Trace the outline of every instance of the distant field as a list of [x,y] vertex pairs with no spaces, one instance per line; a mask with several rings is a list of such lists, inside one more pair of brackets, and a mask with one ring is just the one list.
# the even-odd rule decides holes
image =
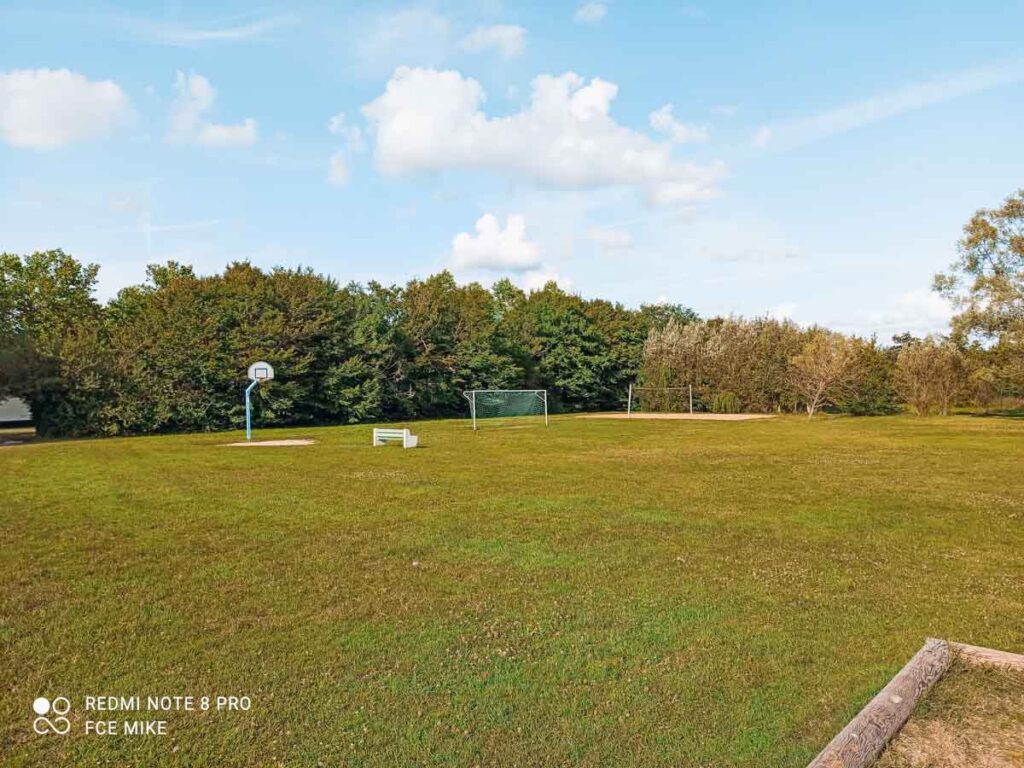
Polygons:
[[[470,431],[463,421],[414,424],[423,449],[369,448],[369,426],[261,431],[259,438],[316,438],[313,446],[243,450],[222,447],[239,433],[57,442],[0,448],[0,684],[0,762],[8,765],[569,766],[803,766],[930,636],[1021,652],[1024,641],[1024,420],[960,416],[945,419],[788,417],[748,422],[555,420],[552,425]],[[84,736],[83,696],[96,695],[248,695],[251,711],[169,713],[167,736]],[[41,694],[72,699],[71,736],[36,736],[31,701]]]

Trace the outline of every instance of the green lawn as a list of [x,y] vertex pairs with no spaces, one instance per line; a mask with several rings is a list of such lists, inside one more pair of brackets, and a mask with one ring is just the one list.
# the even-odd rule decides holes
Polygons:
[[[369,426],[263,431],[261,437],[316,437],[315,446],[253,449],[220,448],[238,433],[35,443],[0,450],[0,683],[0,762],[10,765],[567,766],[803,766],[930,636],[1021,652],[1024,644],[1024,420],[959,416],[948,418],[791,418],[739,423],[556,419],[549,429],[533,425],[471,430],[456,421],[415,424],[423,449],[370,449]],[[251,711],[170,713],[166,737],[84,736],[83,696],[98,695],[248,695]],[[71,736],[32,733],[32,700],[41,694],[72,699]]]

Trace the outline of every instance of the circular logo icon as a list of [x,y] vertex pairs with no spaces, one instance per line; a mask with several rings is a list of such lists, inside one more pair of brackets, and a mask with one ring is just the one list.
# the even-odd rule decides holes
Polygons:
[[[71,725],[69,719],[65,716],[70,711],[71,705],[69,699],[59,695],[51,701],[45,697],[39,697],[34,700],[32,707],[34,712],[38,715],[33,722],[33,730],[38,734],[42,735],[52,733],[59,735],[65,735],[70,731]],[[48,717],[51,713],[54,717]]]

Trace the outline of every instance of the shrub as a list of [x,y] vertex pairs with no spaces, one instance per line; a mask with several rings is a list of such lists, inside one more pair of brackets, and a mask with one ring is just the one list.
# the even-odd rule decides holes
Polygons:
[[741,404],[739,399],[735,393],[727,391],[717,393],[713,399],[711,409],[713,413],[724,414],[739,413],[741,410]]

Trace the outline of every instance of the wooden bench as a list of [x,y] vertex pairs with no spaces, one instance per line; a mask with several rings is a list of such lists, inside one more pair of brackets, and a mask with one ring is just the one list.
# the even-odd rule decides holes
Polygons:
[[403,429],[391,428],[374,428],[372,442],[373,447],[383,446],[388,442],[392,441],[396,442],[400,441],[403,448],[415,448],[418,444],[418,436],[413,435],[408,428]]

